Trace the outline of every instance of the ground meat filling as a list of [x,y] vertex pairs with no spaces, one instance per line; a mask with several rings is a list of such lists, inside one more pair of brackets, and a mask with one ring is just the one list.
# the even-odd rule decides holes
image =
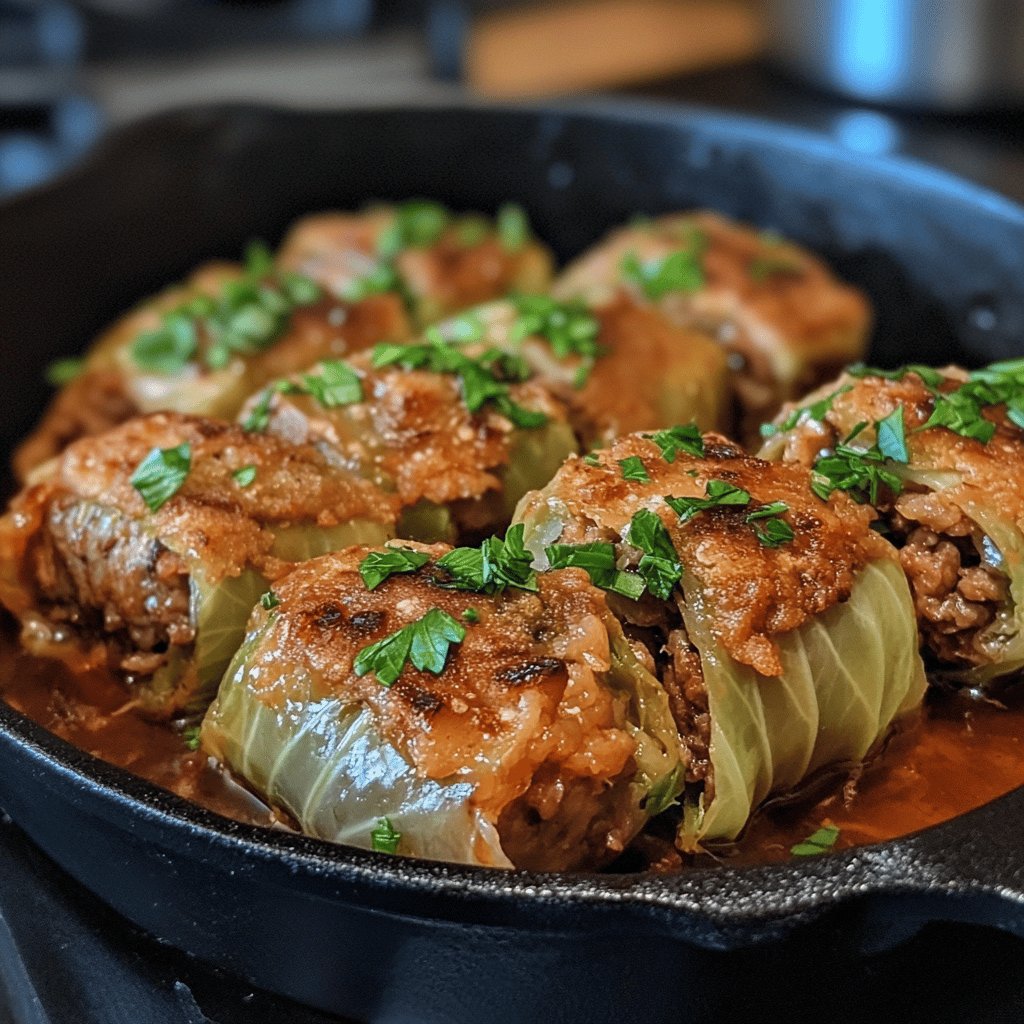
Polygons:
[[100,506],[66,500],[51,506],[35,552],[36,580],[48,605],[47,616],[52,622],[72,625],[80,632],[94,634],[123,652],[113,657],[117,667],[129,673],[150,674],[166,662],[172,647],[190,644],[195,637],[190,615],[189,580],[180,559],[131,520]]
[[690,755],[686,779],[688,783],[703,783],[705,806],[709,804],[714,794],[713,768],[710,751],[711,725],[707,693],[699,654],[682,628],[671,631],[662,650],[668,660],[661,674],[661,680],[669,697],[670,707],[682,740]]
[[927,522],[909,518],[901,512],[918,512],[913,503],[917,495],[907,495],[908,501],[899,500],[889,520],[893,540],[900,548],[900,561],[910,583],[921,632],[929,649],[943,662],[968,666],[987,664],[992,660],[980,640],[982,632],[991,625],[1009,597],[1008,581],[1000,570],[981,558],[982,540],[973,524],[957,509],[955,517],[946,508],[941,519],[930,515]]

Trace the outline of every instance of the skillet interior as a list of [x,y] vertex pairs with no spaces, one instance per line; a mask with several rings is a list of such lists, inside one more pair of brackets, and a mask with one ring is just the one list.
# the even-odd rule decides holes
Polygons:
[[[117,312],[207,256],[233,256],[253,234],[275,242],[290,218],[309,210],[360,205],[368,199],[429,195],[457,207],[489,210],[510,197],[526,204],[539,231],[565,258],[632,214],[704,205],[781,231],[825,255],[839,273],[869,291],[878,313],[874,361],[980,361],[1019,353],[1024,331],[1024,210],[926,167],[855,157],[797,132],[694,111],[619,105],[565,109],[471,107],[304,114],[225,107],[163,116],[122,132],[71,177],[0,208],[0,352],[8,379],[0,449],[6,453],[37,417],[45,396],[40,370],[51,359],[74,350]],[[672,878],[529,876],[384,858],[225,821],[75,750],[0,706],[0,803],[52,857],[116,908],[162,938],[241,973],[258,984],[357,1017],[475,1018],[482,999],[501,1007],[502,1019],[535,1019],[572,995],[564,1017],[660,1019],[658,1005],[678,1016],[702,980],[703,949],[744,946],[785,935],[813,950],[825,928],[853,951],[890,945],[932,917],[977,920],[1024,932],[1024,870],[1017,836],[1024,824],[1024,790],[909,839],[792,865],[686,874]]]

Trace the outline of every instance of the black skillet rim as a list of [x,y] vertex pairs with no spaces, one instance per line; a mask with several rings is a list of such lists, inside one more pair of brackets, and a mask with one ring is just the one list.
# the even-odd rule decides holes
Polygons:
[[[815,858],[772,865],[718,868],[665,875],[569,874],[512,872],[383,855],[229,820],[74,747],[0,701],[0,736],[17,746],[43,780],[70,785],[117,829],[116,816],[128,813],[137,824],[153,831],[156,842],[177,841],[194,857],[197,839],[231,859],[255,860],[327,886],[325,891],[349,901],[351,889],[385,896],[389,908],[400,912],[403,899],[429,896],[432,916],[502,923],[521,921],[536,909],[566,924],[578,911],[615,909],[712,946],[731,944],[729,936],[759,922],[770,936],[773,924],[793,924],[848,900],[873,894],[987,896],[1008,902],[1009,926],[1024,932],[1024,848],[1007,839],[1005,822],[1024,821],[1024,785],[963,815],[900,838]],[[900,157],[851,154],[823,136],[786,125],[667,102],[600,100],[559,104],[498,104],[472,100],[359,105],[340,109],[309,110],[266,105],[228,104],[171,110],[113,130],[82,162],[54,181],[29,190],[0,206],[0,212],[43,200],[74,180],[99,172],[137,133],[198,116],[209,122],[259,114],[280,118],[342,113],[531,113],[634,124],[652,123],[718,127],[750,144],[769,139],[773,145],[842,164],[854,160],[884,176],[910,177],[918,189],[943,201],[979,206],[1024,228],[1024,206],[931,165]]]

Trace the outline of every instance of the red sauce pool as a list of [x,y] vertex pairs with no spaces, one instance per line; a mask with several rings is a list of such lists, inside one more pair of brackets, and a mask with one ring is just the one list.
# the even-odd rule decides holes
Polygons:
[[[728,859],[729,863],[761,863],[788,859],[790,847],[827,822],[841,829],[836,849],[894,838],[938,823],[982,805],[1024,783],[1024,686],[1018,686],[999,705],[946,694],[933,694],[921,725],[892,743],[882,759],[853,786],[843,787],[840,779],[824,798],[759,814]],[[169,726],[148,721],[125,709],[125,691],[114,678],[100,671],[75,676],[59,663],[34,658],[20,651],[10,628],[0,632],[0,698],[51,731],[84,750],[223,815],[246,822],[281,827],[285,822],[200,753],[188,751],[181,735]]]

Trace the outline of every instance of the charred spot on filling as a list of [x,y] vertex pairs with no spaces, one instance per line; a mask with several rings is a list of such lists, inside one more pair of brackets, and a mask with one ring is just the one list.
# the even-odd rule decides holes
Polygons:
[[444,702],[441,697],[431,691],[418,686],[408,686],[405,694],[411,707],[416,711],[428,717],[435,715],[444,707]]
[[379,629],[385,621],[386,617],[384,613],[371,610],[355,612],[348,620],[349,625],[356,631],[361,634],[369,634],[373,633]]
[[320,608],[314,621],[315,625],[321,628],[328,629],[342,621],[344,617],[344,613],[341,609],[334,605],[327,604]]
[[512,686],[524,685],[532,682],[539,677],[550,676],[563,669],[563,663],[557,658],[545,657],[528,661],[502,669],[496,675],[497,679]]

